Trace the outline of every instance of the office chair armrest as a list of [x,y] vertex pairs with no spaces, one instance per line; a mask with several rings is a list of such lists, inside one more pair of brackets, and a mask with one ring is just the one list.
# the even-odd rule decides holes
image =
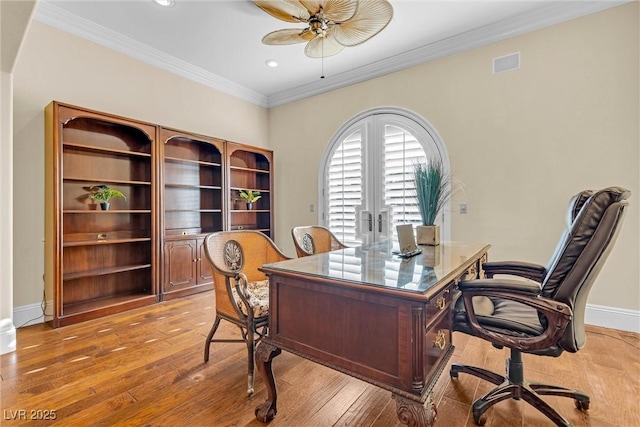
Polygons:
[[474,279],[476,280],[462,281],[458,283],[458,288],[463,291],[474,290],[485,291],[489,290],[498,291],[516,291],[534,295],[538,295],[541,291],[541,287],[539,283],[528,281],[513,279]]
[[517,261],[495,261],[493,262],[485,262],[482,267],[485,273],[486,277],[491,278],[496,274],[503,274],[514,275],[536,281],[541,283],[547,272],[544,266],[532,263]]
[[[572,311],[569,306],[561,302],[535,295],[528,291],[516,290],[499,290],[501,280],[493,279],[494,284],[490,287],[483,288],[479,286],[463,285],[468,289],[462,291],[462,296],[469,323],[475,335],[496,344],[525,352],[548,348],[558,342],[563,335],[572,317]],[[472,300],[476,296],[494,297],[514,301],[533,308],[547,319],[547,326],[541,335],[531,337],[513,336],[492,331],[481,326],[474,311]],[[508,288],[508,283],[502,289]]]

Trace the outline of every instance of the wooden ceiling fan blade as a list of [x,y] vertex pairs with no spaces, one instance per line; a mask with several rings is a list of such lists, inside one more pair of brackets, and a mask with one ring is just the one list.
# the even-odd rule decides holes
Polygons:
[[[335,23],[343,22],[349,20],[355,15],[358,8],[358,1],[352,0],[325,0],[321,1],[317,1],[314,3],[321,3],[323,12],[326,19]],[[306,0],[299,0],[304,4]]]
[[314,15],[320,11],[320,9],[324,9],[325,4],[327,0],[298,0],[301,5],[306,8],[310,15]]
[[325,37],[318,36],[309,41],[305,48],[305,53],[308,57],[315,58],[320,58],[332,56],[342,51],[345,48],[335,40],[329,32]]
[[310,16],[307,10],[300,6],[299,2],[290,0],[253,0],[254,4],[270,15],[278,19],[288,22],[307,22]]
[[385,28],[393,17],[393,8],[389,2],[385,0],[360,0],[358,4],[358,8],[353,18],[341,23],[335,25],[334,35],[337,42],[345,46],[355,46],[364,42],[377,34]]
[[305,42],[311,40],[315,35],[307,28],[305,29],[285,29],[279,30],[269,33],[263,37],[262,42],[268,45],[287,45]]

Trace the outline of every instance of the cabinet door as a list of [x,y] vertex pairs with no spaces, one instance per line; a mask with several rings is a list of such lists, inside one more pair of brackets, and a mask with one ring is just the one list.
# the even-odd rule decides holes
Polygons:
[[197,240],[198,249],[197,268],[197,280],[198,284],[207,284],[213,282],[213,278],[211,270],[211,266],[205,254],[204,242],[204,238],[202,238]]
[[195,286],[197,282],[196,266],[198,255],[197,243],[195,239],[171,241],[165,244],[165,270],[163,288],[164,293],[171,292]]

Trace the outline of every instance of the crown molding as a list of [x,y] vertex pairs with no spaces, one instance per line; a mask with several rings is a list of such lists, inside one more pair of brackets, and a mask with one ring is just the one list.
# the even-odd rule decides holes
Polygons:
[[635,0],[609,0],[601,1],[580,0],[576,1],[556,1],[536,10],[497,23],[482,27],[399,54],[392,57],[328,77],[322,80],[303,85],[267,96],[200,68],[64,10],[47,1],[39,1],[34,15],[34,19],[157,67],[265,108],[274,107],[368,80],[502,40],[624,4]]
[[328,76],[321,81],[317,81],[277,93],[268,97],[268,106],[273,107],[296,101],[326,92],[402,70],[447,56],[455,54],[546,27],[627,3],[634,0],[608,1],[589,1],[558,1],[536,10],[513,18],[479,28],[402,53],[395,56],[332,76]]
[[113,31],[94,22],[85,19],[56,6],[49,1],[39,1],[33,18],[46,24],[113,50],[135,58],[150,65],[170,72],[241,99],[263,107],[268,107],[268,99],[265,95],[250,89],[198,67]]

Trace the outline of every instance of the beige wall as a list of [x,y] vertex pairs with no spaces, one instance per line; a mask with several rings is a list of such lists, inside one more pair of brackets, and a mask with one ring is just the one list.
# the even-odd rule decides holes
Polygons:
[[31,25],[14,73],[14,307],[37,303],[42,300],[44,263],[43,245],[44,227],[44,108],[52,99],[115,114],[239,142],[266,147],[268,123],[267,110],[138,61],[35,21]]
[[[349,118],[366,109],[381,106],[398,106],[418,112],[438,130],[448,148],[455,177],[465,184],[466,192],[452,203],[468,202],[468,215],[453,214],[452,226],[453,238],[482,240],[492,242],[491,259],[515,258],[545,263],[558,240],[568,198],[579,190],[610,185],[622,185],[633,191],[632,205],[620,239],[593,292],[589,303],[638,310],[640,302],[639,243],[639,129],[638,2],[620,7],[339,90],[269,110],[264,109],[155,68],[37,22],[32,23],[14,75],[14,306],[38,303],[42,295],[43,252],[44,108],[52,99],[187,130],[275,149],[276,240],[290,256],[294,254],[289,231],[295,225],[317,223],[317,214],[308,212],[309,203],[316,204],[319,160],[334,132]],[[491,58],[516,51],[522,53],[522,68],[517,72],[491,76]]]
[[[638,310],[640,306],[639,241],[640,206],[639,149],[639,22],[638,1],[592,15],[304,100],[271,109],[269,113],[269,139],[276,154],[276,216],[277,242],[288,253],[293,253],[289,230],[295,225],[318,223],[317,214],[308,212],[309,203],[317,203],[317,184],[320,159],[335,130],[360,111],[379,106],[396,106],[413,110],[428,120],[437,130],[448,148],[454,177],[463,182],[466,190],[451,205],[467,201],[469,211],[467,215],[452,214],[452,239],[480,240],[492,243],[491,259],[518,259],[546,263],[554,249],[564,224],[565,207],[570,197],[582,189],[618,185],[632,190],[631,206],[619,240],[591,294],[590,304]],[[521,70],[492,76],[492,58],[517,51],[521,52]]]

